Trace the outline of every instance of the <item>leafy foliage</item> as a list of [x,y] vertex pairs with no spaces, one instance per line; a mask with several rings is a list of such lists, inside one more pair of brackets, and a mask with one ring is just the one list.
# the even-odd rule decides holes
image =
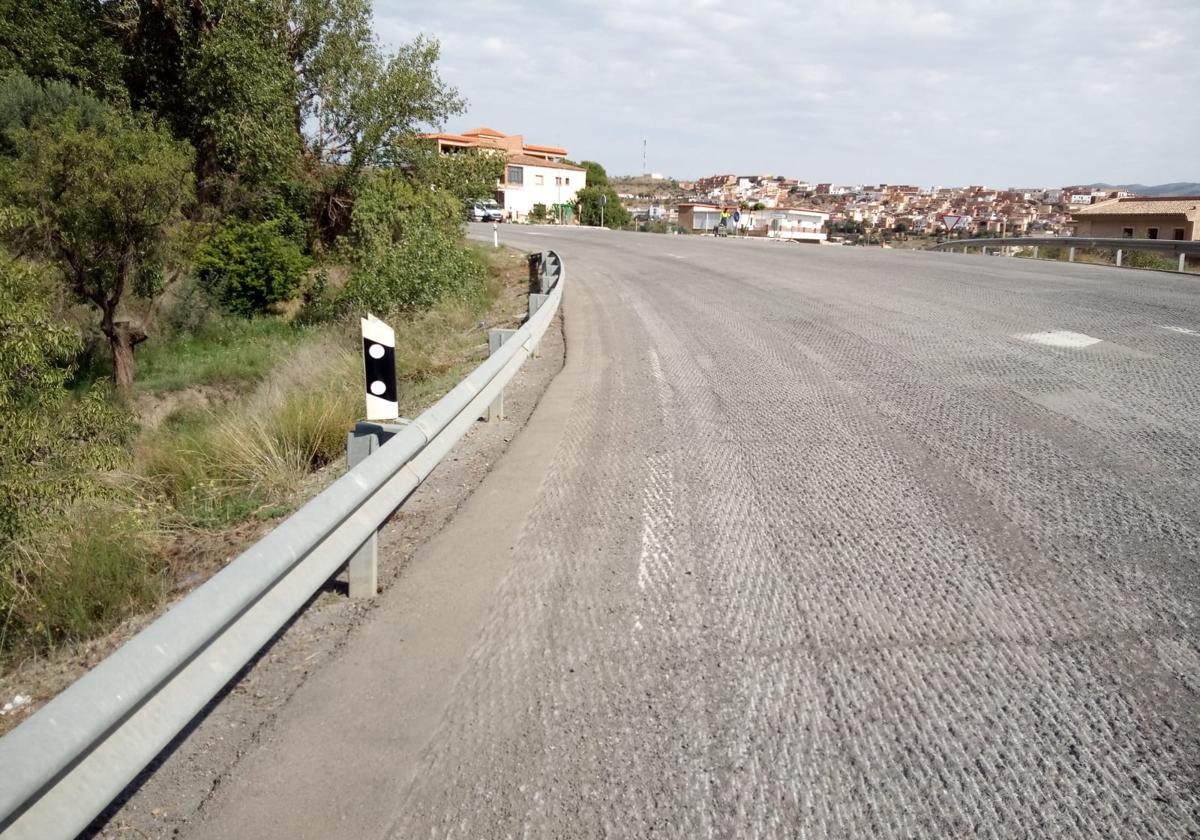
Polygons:
[[172,255],[168,240],[171,229],[180,220],[182,205],[191,196],[191,150],[143,119],[112,118],[95,127],[85,124],[76,110],[57,120],[11,133],[22,153],[0,171],[0,180],[6,200],[28,213],[24,223],[9,228],[10,239],[28,253],[47,257],[56,264],[68,290],[81,302],[91,305],[100,314],[100,328],[112,347],[117,386],[129,387],[133,374],[133,346],[146,338],[145,325],[118,319],[132,296],[153,299],[163,290],[165,268]]
[[460,243],[460,204],[452,194],[414,183],[401,173],[387,172],[370,179],[355,205],[350,246],[358,267],[341,293],[345,305],[378,313],[423,311],[445,297],[470,297],[476,295],[484,284],[484,269],[477,257]]
[[295,162],[300,149],[295,104],[297,84],[285,41],[287,5],[266,0],[163,0],[154,3],[118,4],[113,7],[127,57],[125,78],[133,107],[153,113],[170,126],[175,136],[189,141],[196,150],[196,174],[208,198],[218,189],[214,181],[236,174],[239,181],[252,183],[283,176]]
[[238,223],[226,225],[203,245],[196,256],[196,271],[203,287],[228,311],[247,317],[267,312],[272,305],[292,299],[299,288],[308,263],[295,241],[281,235],[278,222]]
[[55,299],[49,279],[29,265],[0,254],[0,544],[17,540],[60,516],[78,499],[101,494],[104,488],[91,470],[114,468],[123,458],[132,427],[128,415],[111,404],[103,387],[95,386],[77,401],[66,388],[76,354],[82,349],[79,335],[55,321],[49,302]]
[[[622,204],[614,188],[607,185],[597,187],[589,185],[578,192],[578,203],[580,224],[600,226],[602,217],[604,226],[611,228],[620,228],[629,224],[632,218],[630,213]],[[601,208],[601,196],[606,196],[607,203]]]
[[588,186],[600,187],[609,186],[609,180],[605,168],[597,162],[593,161],[581,161],[578,165],[582,167],[586,170],[586,182]]
[[0,0],[0,74],[15,71],[36,79],[61,81],[84,89],[109,102],[122,102],[127,99],[122,78],[124,59],[109,22],[104,3],[99,0],[41,0],[34,4],[27,0]]
[[423,140],[398,143],[395,147],[394,152],[397,164],[409,171],[411,179],[451,193],[462,203],[471,200],[494,198],[499,180],[503,174],[506,163],[505,156],[489,150],[472,149],[452,154],[439,154],[434,143]]
[[108,109],[100,100],[72,85],[59,81],[36,82],[20,72],[0,76],[0,154],[11,156],[18,153],[17,141],[22,130],[29,130],[37,124],[61,118],[71,112],[81,125],[91,127],[99,126],[108,116]]

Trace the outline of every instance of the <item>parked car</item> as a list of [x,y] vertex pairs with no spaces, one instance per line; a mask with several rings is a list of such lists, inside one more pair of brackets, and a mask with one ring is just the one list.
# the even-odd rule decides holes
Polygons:
[[496,201],[492,200],[467,202],[466,211],[468,220],[480,222],[498,222],[503,221],[503,211]]

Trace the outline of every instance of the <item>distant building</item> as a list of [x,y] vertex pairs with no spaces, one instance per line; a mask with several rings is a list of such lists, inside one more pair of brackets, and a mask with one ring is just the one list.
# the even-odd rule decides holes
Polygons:
[[586,170],[563,162],[567,154],[566,148],[525,143],[522,135],[508,135],[487,127],[480,127],[458,134],[442,133],[423,135],[423,139],[436,141],[438,151],[444,154],[460,153],[466,150],[483,150],[505,155],[507,164],[496,190],[496,199],[514,221],[523,221],[536,205],[542,204],[551,216],[560,217],[564,212],[569,219],[570,209],[576,203],[578,191],[586,186]]
[[825,227],[830,219],[830,214],[819,210],[803,208],[777,208],[758,211],[752,211],[744,215],[740,223],[749,235],[809,242],[821,242],[827,238]]
[[1163,239],[1189,241],[1200,241],[1200,195],[1191,197],[1123,198],[1101,202],[1074,211],[1072,215],[1076,235],[1103,238]]
[[678,223],[680,227],[693,231],[710,231],[719,225],[721,210],[719,206],[711,204],[691,203],[678,204]]

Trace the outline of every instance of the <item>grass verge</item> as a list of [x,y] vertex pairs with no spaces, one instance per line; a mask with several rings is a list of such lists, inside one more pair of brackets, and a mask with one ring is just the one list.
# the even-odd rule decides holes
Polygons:
[[[169,597],[200,583],[263,532],[264,522],[288,514],[340,473],[347,432],[363,412],[361,347],[357,322],[298,328],[282,319],[213,324],[191,337],[164,341],[139,353],[139,391],[155,395],[155,406],[172,405],[161,419],[143,424],[128,471],[108,476],[113,492],[101,503],[79,508],[57,528],[0,554],[0,671],[12,676],[26,662],[80,649],[108,649],[119,644],[123,620],[155,611]],[[516,325],[525,312],[526,272],[523,254],[479,248],[488,269],[486,286],[469,300],[448,300],[421,314],[395,319],[400,412],[411,418],[442,396],[487,355],[487,327]],[[223,386],[212,400],[196,403],[177,398],[208,386]],[[43,699],[54,691],[25,684],[20,689]],[[0,719],[0,732],[19,721],[14,718]]]

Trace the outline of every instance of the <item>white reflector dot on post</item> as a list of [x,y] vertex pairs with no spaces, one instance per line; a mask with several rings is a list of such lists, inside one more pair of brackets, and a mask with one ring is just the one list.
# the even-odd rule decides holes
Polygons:
[[368,350],[370,357],[376,359],[380,359],[384,356],[385,348],[380,344],[371,344]]
[[373,395],[380,396],[385,392],[386,386],[384,382],[376,380],[370,384],[370,390]]

